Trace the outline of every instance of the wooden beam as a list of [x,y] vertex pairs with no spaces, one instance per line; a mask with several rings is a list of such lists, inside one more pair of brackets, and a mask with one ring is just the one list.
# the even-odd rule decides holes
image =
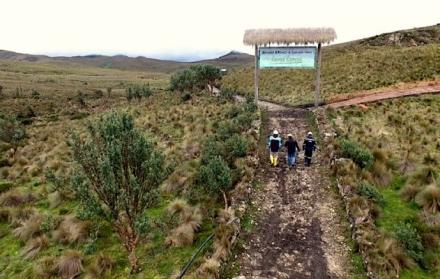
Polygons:
[[254,79],[255,97],[255,104],[257,104],[258,106],[259,92],[259,60],[258,45],[255,45],[255,66]]
[[320,101],[320,92],[321,82],[320,78],[321,62],[321,43],[318,43],[317,53],[316,60],[316,83],[315,102],[315,107],[316,109],[319,105]]

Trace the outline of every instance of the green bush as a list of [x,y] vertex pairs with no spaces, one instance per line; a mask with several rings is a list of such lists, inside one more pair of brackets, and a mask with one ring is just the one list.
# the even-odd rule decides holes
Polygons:
[[360,146],[359,144],[355,142],[350,140],[346,139],[342,140],[340,145],[341,147],[341,152],[344,157],[352,159],[359,167],[368,169],[372,166],[374,161],[374,157],[369,150],[365,148]]
[[136,255],[136,247],[148,233],[148,229],[145,225],[145,211],[156,204],[158,196],[158,188],[166,175],[166,168],[164,164],[164,157],[148,139],[144,136],[143,132],[134,127],[134,118],[125,112],[113,112],[102,116],[99,120],[92,122],[87,126],[88,136],[84,137],[74,132],[69,143],[78,169],[73,173],[71,187],[84,208],[99,215],[118,231],[118,235],[129,255],[132,272],[139,271],[138,261]]
[[147,83],[148,84],[139,85],[137,84],[129,86],[126,90],[126,95],[127,99],[129,102],[133,99],[135,98],[139,101],[143,98],[148,98],[152,93],[152,91],[149,84]]
[[424,248],[422,244],[421,236],[419,234],[416,228],[415,228],[409,223],[402,223],[397,224],[395,232],[397,238],[401,244],[406,250],[407,254],[411,257],[417,262],[421,262],[423,258],[423,254]]
[[196,85],[196,77],[194,71],[193,71],[189,69],[184,70],[176,73],[171,76],[170,81],[170,89],[173,91],[177,91],[181,92],[188,91],[193,91]]
[[209,86],[214,86],[216,80],[221,79],[221,74],[219,69],[211,65],[193,65],[190,69],[186,69],[182,71],[176,73],[171,76],[170,81],[170,89],[173,91],[177,91],[184,92],[185,90],[189,91],[193,91],[195,89],[203,89]]
[[239,131],[237,125],[236,125],[231,121],[226,121],[228,120],[219,122],[216,131],[216,135],[217,139],[221,141],[225,141],[231,137]]
[[195,81],[196,85],[199,89],[203,89],[209,86],[211,87],[214,86],[216,80],[220,80],[221,76],[220,69],[214,66],[206,64],[202,65],[195,65],[191,67],[191,69],[194,73],[195,77]]
[[231,157],[234,158],[243,157],[247,155],[249,145],[249,141],[244,137],[240,135],[236,134],[226,140],[225,145],[226,149],[226,153]]
[[241,131],[245,131],[251,128],[252,126],[252,122],[254,119],[254,115],[250,113],[244,112],[246,113],[242,113],[235,118],[234,121],[237,125]]
[[217,141],[214,137],[210,137],[203,143],[202,152],[202,163],[207,165],[209,161],[217,157],[224,157],[225,153],[225,148],[223,142]]
[[220,157],[214,157],[205,165],[201,166],[198,176],[198,183],[203,186],[206,191],[213,193],[218,194],[218,192],[225,192],[231,188],[232,182],[231,171],[226,162]]
[[385,200],[381,193],[373,186],[365,183],[362,183],[358,188],[358,192],[360,195],[365,197],[373,201],[382,206],[386,205],[385,204]]
[[258,107],[255,102],[253,97],[249,96],[247,96],[245,101],[244,106],[245,111],[253,113],[253,112],[257,111]]

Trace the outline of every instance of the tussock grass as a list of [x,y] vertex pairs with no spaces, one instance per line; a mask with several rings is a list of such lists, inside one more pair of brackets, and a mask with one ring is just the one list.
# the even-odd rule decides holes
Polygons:
[[35,236],[41,232],[41,225],[43,221],[43,216],[37,213],[31,216],[27,219],[21,222],[20,226],[19,226],[13,230],[13,235],[20,239],[22,241],[26,241]]
[[64,216],[64,217],[59,226],[53,233],[53,238],[57,241],[63,244],[70,244],[78,242],[84,242],[87,238],[89,234],[91,225],[90,221],[80,221],[75,217],[70,215]]
[[165,240],[166,244],[177,247],[181,247],[186,245],[190,245],[194,242],[195,238],[195,234],[200,228],[202,221],[202,215],[198,207],[192,207],[184,200],[180,199],[176,199],[168,205],[168,210],[171,215],[178,215],[179,220],[179,224],[177,228],[173,229],[170,234]]
[[[352,187],[363,180],[380,187],[376,187],[385,202],[381,205],[370,203],[356,196],[351,199],[351,211],[358,221],[367,220],[366,216],[371,216],[379,230],[380,241],[373,241],[374,245],[367,249],[369,254],[378,252],[380,256],[375,256],[368,261],[373,270],[385,278],[396,276],[404,278],[438,278],[438,269],[435,264],[440,262],[440,257],[438,225],[440,224],[440,169],[438,165],[438,141],[440,130],[435,128],[436,120],[440,118],[440,96],[434,95],[384,101],[369,105],[367,109],[347,108],[332,112],[332,117],[337,130],[344,136],[353,139],[371,150],[374,160],[373,168],[364,170],[350,169],[349,164],[338,159],[334,166],[335,173],[339,178],[340,183]],[[403,229],[395,224],[404,224],[412,229]],[[424,247],[420,247],[419,235]],[[369,133],[359,133],[363,130]],[[373,193],[369,190],[367,196]]]
[[69,250],[71,251],[68,251],[59,258],[56,262],[56,269],[58,273],[58,274],[61,278],[66,279],[74,278],[78,276],[84,271],[83,264],[83,257],[81,253],[77,251],[73,250]]
[[46,235],[43,235],[29,240],[24,248],[21,254],[25,259],[32,259],[36,257],[39,253],[42,250],[46,248],[49,244],[49,240]]
[[33,194],[29,193],[26,194],[14,189],[13,189],[0,195],[0,205],[4,206],[15,207],[31,203],[36,200]]

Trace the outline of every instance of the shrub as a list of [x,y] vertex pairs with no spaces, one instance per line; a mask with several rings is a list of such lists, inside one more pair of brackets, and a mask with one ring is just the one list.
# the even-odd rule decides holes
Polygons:
[[171,76],[170,81],[170,89],[173,91],[177,91],[181,92],[188,91],[192,91],[197,88],[198,89],[208,88],[208,86],[212,88],[214,85],[215,81],[221,78],[220,70],[212,65],[195,65],[190,68],[176,73]]
[[382,206],[386,205],[385,204],[385,200],[381,193],[373,186],[365,183],[362,183],[358,188],[358,193],[362,196],[363,196],[373,201]]
[[156,203],[158,192],[158,187],[165,177],[164,156],[156,150],[153,144],[144,137],[143,133],[135,128],[133,118],[126,113],[113,112],[103,116],[97,121],[88,125],[89,137],[81,137],[77,134],[72,135],[70,145],[73,151],[73,157],[80,167],[73,177],[73,189],[81,202],[86,209],[105,218],[116,230],[128,253],[132,272],[138,272],[138,261],[135,249],[148,231],[148,223],[144,212]]
[[359,167],[364,168],[369,168],[373,165],[374,159],[373,155],[371,153],[368,149],[362,147],[357,143],[349,140],[343,139],[340,144],[342,156],[352,159]]
[[202,65],[195,65],[191,67],[191,69],[194,73],[196,86],[200,89],[206,88],[210,87],[212,89],[216,80],[220,80],[221,76],[220,69],[214,66],[206,64]]
[[238,132],[238,127],[231,121],[221,121],[220,123],[219,121],[216,131],[216,138],[221,141],[224,141],[231,137]]
[[399,223],[396,227],[395,232],[397,238],[402,245],[405,249],[408,255],[416,261],[421,262],[423,258],[423,254],[424,248],[422,244],[421,236],[419,234],[416,228],[415,228],[409,223]]
[[247,96],[244,105],[244,109],[247,113],[248,112],[252,113],[257,111],[258,107],[254,100],[254,98],[250,96]]
[[206,165],[201,166],[198,176],[198,180],[200,184],[204,186],[207,191],[216,194],[222,192],[226,208],[228,206],[228,202],[226,194],[226,191],[228,191],[232,185],[231,171],[226,162],[220,157],[215,157],[210,160]]
[[202,164],[206,164],[211,160],[217,157],[224,157],[225,152],[225,148],[223,142],[217,141],[214,137],[210,137],[205,140],[205,141],[202,148]]
[[130,102],[133,98],[135,98],[139,101],[141,101],[142,98],[147,98],[152,95],[152,91],[149,84],[147,83],[148,84],[138,85],[139,84],[129,86],[126,90],[126,91],[127,100]]
[[252,124],[253,119],[254,121],[254,116],[250,113],[241,113],[241,114],[237,116],[234,120],[234,121],[237,125],[241,131],[245,131],[251,128]]
[[244,137],[237,134],[233,135],[233,136],[226,140],[225,144],[226,150],[226,154],[230,157],[235,158],[239,157],[243,157],[247,155],[249,145],[249,141]]
[[41,224],[41,228],[42,232],[47,233],[48,233],[54,229],[55,229],[56,225],[56,221],[53,215],[46,215]]
[[170,81],[170,89],[173,91],[177,91],[181,92],[188,91],[193,91],[196,85],[196,79],[194,71],[193,71],[189,69],[184,70],[176,73],[171,76]]

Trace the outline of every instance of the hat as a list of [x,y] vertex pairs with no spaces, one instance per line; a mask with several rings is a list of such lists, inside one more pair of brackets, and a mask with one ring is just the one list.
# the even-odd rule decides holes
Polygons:
[[289,133],[287,136],[290,138],[293,138],[293,135]]
[[274,135],[278,135],[278,131],[276,130],[274,130],[273,133]]

